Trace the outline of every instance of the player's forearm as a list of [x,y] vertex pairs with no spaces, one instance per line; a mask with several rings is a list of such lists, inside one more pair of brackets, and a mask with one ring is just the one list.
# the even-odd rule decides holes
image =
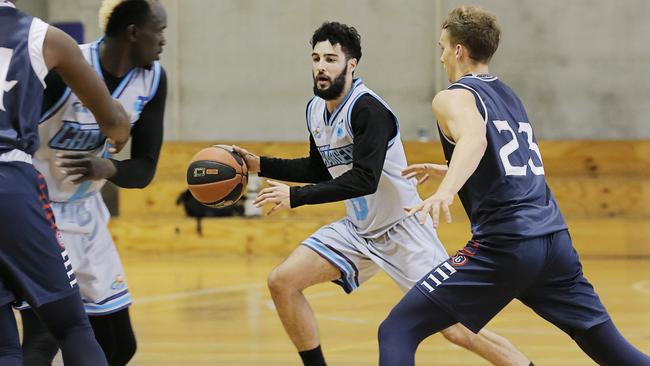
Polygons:
[[267,157],[262,156],[260,159],[260,176],[289,182],[310,183],[318,183],[332,178],[327,171],[323,172],[319,167],[315,166],[309,157],[293,159],[286,159]]
[[109,161],[115,166],[115,173],[107,179],[119,187],[124,188],[145,188],[152,180],[155,174],[156,162],[142,158],[135,158],[122,161],[112,160]]
[[448,191],[454,194],[458,192],[477,168],[485,152],[487,145],[487,141],[484,135],[475,134],[466,136],[459,138],[454,149],[453,155],[447,172],[437,191]]
[[297,187],[291,187],[291,192],[290,199],[292,208],[298,207],[304,205],[337,202],[368,195],[376,192],[378,185],[378,180],[371,172],[358,169],[353,169],[334,179],[316,184]]

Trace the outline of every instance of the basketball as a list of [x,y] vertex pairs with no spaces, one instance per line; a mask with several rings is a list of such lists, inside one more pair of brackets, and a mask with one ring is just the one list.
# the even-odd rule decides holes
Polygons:
[[193,196],[204,205],[218,208],[227,207],[237,202],[245,193],[248,180],[248,169],[242,157],[235,153],[230,146],[222,145],[214,145],[198,152],[191,160],[186,177],[188,188]]

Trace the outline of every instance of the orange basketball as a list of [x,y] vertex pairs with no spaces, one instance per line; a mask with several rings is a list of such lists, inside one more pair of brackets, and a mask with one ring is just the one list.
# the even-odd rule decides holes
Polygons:
[[200,202],[205,205],[219,208],[231,205],[238,201],[245,194],[248,178],[248,169],[242,157],[235,153],[230,146],[222,145],[214,145],[200,151],[193,157],[187,170],[187,180],[188,188],[193,196]]

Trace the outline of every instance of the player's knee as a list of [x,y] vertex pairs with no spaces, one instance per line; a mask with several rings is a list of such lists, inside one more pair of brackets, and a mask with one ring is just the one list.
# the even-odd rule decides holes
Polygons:
[[395,316],[391,313],[380,325],[378,331],[378,338],[379,344],[389,348],[394,349],[399,343],[407,341],[410,337],[408,330],[401,326],[401,322],[397,321]]
[[457,324],[446,329],[441,332],[446,339],[450,342],[461,347],[469,350],[473,349],[475,340],[478,336],[466,328],[461,326]]
[[301,290],[295,282],[296,274],[293,273],[282,268],[282,266],[278,266],[270,272],[267,279],[267,283],[268,287],[272,294],[279,294],[290,291]]

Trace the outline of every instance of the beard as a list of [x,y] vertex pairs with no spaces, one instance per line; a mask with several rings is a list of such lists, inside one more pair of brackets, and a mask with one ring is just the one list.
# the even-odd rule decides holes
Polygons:
[[344,89],[346,80],[347,68],[347,64],[345,68],[333,81],[330,79],[330,86],[325,89],[319,89],[317,82],[317,77],[313,77],[314,84],[313,85],[313,91],[315,95],[325,100],[332,100],[336,99],[340,97]]

